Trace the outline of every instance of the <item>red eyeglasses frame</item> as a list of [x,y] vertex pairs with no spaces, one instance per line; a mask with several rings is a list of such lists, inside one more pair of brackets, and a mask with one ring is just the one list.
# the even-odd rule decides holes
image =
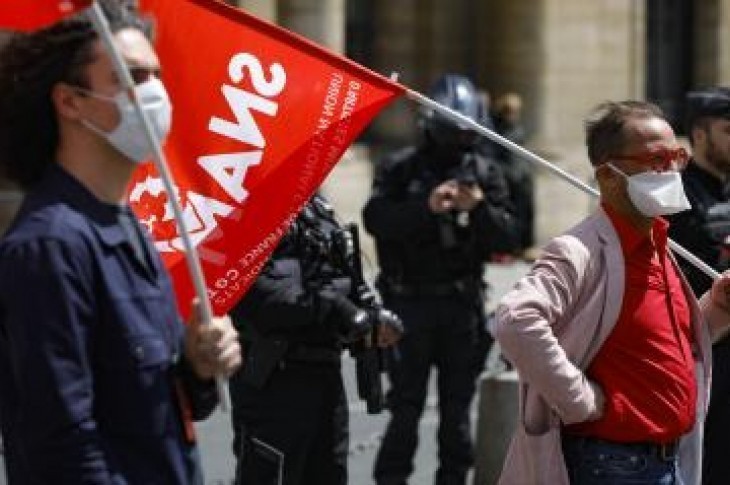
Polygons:
[[653,170],[660,172],[671,170],[681,171],[685,169],[689,161],[690,157],[689,153],[682,146],[675,149],[664,149],[634,154],[622,155],[614,155],[608,158],[619,160],[624,160],[633,161],[649,167]]

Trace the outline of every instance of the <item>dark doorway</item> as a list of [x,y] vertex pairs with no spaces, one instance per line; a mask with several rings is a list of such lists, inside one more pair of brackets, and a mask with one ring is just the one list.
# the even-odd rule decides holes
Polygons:
[[692,87],[692,18],[693,12],[691,0],[647,0],[647,26],[646,59],[647,63],[646,80],[646,97],[661,107],[677,132],[684,133],[684,95]]
[[346,0],[346,56],[353,60],[366,66],[370,66],[372,59],[372,45],[374,34],[374,8],[372,0]]

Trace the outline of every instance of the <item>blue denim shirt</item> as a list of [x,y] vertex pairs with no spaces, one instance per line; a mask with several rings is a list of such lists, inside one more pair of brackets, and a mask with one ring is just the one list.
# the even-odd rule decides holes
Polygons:
[[176,308],[171,283],[156,251],[146,236],[138,255],[119,222],[119,214],[130,209],[103,203],[63,169],[53,165],[35,191],[29,193],[15,221],[0,244],[0,416],[10,483],[99,484],[190,484],[198,473],[194,446],[184,439],[179,403],[174,390],[175,377],[181,375],[184,389],[197,391],[192,396],[198,418],[210,412],[215,404],[215,387],[196,381],[180,356],[184,329]]

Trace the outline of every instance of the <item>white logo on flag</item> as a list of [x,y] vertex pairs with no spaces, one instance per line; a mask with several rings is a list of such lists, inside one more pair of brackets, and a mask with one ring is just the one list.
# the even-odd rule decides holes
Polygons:
[[[130,204],[140,217],[140,222],[145,225],[153,236],[156,248],[161,252],[184,252],[184,247],[181,238],[178,233],[173,210],[161,179],[157,177],[149,177],[144,181],[135,185],[131,191],[129,197]],[[230,215],[234,211],[234,207],[224,203],[189,190],[181,192],[178,186],[174,186],[175,195],[182,209],[182,215],[192,242],[196,246],[213,234],[218,227],[216,216],[225,217]]]

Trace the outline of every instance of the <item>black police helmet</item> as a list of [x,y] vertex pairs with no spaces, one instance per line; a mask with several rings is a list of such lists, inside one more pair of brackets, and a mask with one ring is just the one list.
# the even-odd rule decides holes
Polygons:
[[706,117],[714,117],[728,119],[730,120],[730,88],[724,87],[713,87],[707,89],[689,92],[686,97],[687,105],[687,125],[690,130],[697,120]]
[[[480,123],[484,108],[480,98],[472,82],[465,76],[454,74],[445,74],[437,79],[428,91],[429,98],[475,121]],[[447,119],[432,109],[428,108],[421,111],[420,116],[420,123],[426,137],[431,142],[446,147],[458,149],[464,149],[471,148],[479,138],[476,132]]]

